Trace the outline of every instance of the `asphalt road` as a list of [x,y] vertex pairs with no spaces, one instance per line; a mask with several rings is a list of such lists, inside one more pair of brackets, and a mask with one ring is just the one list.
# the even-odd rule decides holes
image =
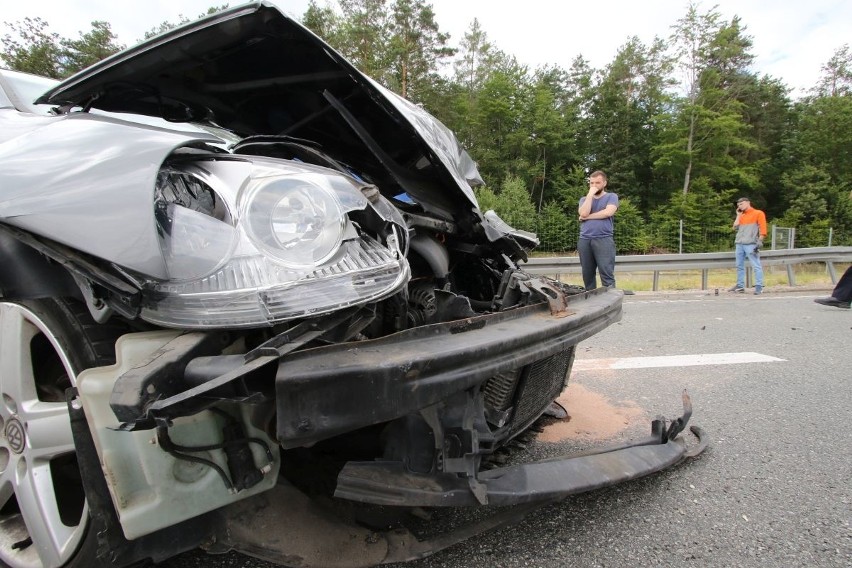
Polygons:
[[[514,527],[482,535],[429,557],[395,568],[524,567],[636,567],[640,566],[811,567],[852,567],[852,436],[849,429],[852,401],[852,312],[813,304],[816,293],[766,293],[761,296],[703,293],[626,296],[622,321],[580,345],[566,405],[578,430],[555,441],[537,441],[530,451],[545,457],[582,444],[596,444],[604,438],[621,439],[637,434],[637,425],[659,414],[675,417],[681,413],[680,392],[687,388],[694,406],[693,422],[704,427],[711,446],[698,458],[644,479],[578,496],[538,510]],[[731,353],[766,354],[781,361],[624,369],[609,369],[612,358]],[[215,557],[192,551],[161,565],[168,568],[209,567],[267,568],[273,565],[233,553]],[[571,405],[572,393],[598,410],[590,417]],[[603,417],[617,425],[615,431],[597,432]],[[581,418],[592,419],[584,427]]]

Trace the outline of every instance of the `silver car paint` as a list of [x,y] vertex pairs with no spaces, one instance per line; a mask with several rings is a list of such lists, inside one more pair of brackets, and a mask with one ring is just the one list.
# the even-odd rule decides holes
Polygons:
[[21,130],[22,117],[11,116],[0,119],[0,164],[0,219],[7,223],[156,278],[166,278],[167,274],[156,235],[153,204],[153,193],[156,177],[162,162],[175,148],[199,142],[221,143],[220,139],[198,132],[184,132],[148,126],[104,116],[76,113],[54,118],[26,117],[33,125],[28,132],[10,138],[5,126],[16,126]]

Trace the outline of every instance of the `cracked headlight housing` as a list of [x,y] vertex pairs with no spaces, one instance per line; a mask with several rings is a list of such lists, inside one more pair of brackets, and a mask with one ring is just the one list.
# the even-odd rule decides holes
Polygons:
[[169,279],[148,283],[141,315],[146,320],[163,326],[193,329],[259,327],[297,318],[321,314],[385,298],[399,290],[409,279],[409,269],[397,235],[405,234],[401,229],[384,236],[368,234],[350,220],[347,213],[372,207],[351,179],[328,169],[262,158],[247,160],[230,159],[173,163],[162,168],[155,188],[154,209],[162,254]]

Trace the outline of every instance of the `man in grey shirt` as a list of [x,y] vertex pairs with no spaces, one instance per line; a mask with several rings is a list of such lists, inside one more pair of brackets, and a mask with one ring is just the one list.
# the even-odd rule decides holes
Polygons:
[[602,286],[615,287],[614,269],[616,250],[614,239],[614,217],[619,205],[618,195],[606,191],[607,175],[599,170],[592,173],[589,178],[590,187],[587,195],[580,199],[578,210],[580,225],[580,237],[578,243],[578,252],[580,260],[583,280],[586,291],[597,288],[596,271],[600,274]]

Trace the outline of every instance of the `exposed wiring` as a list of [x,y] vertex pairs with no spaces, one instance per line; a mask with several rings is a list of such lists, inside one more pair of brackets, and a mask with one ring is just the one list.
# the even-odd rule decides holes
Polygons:
[[[207,465],[216,471],[222,479],[230,493],[236,493],[236,489],[225,471],[213,461],[198,457],[180,453],[179,449],[184,447],[174,444],[171,440],[168,433],[168,427],[164,426],[158,426],[157,429],[159,446],[165,451],[177,459]],[[187,450],[190,451],[202,451],[200,450]]]
[[[268,444],[262,439],[255,437],[243,437],[218,443],[198,446],[189,446],[175,443],[168,434],[168,426],[160,425],[157,429],[159,443],[163,450],[178,459],[209,466],[217,472],[230,492],[235,493],[239,491],[222,467],[210,460],[189,454],[197,452],[219,450],[253,443],[262,447],[266,454],[269,463],[260,470],[261,474],[266,474],[271,470],[274,463],[274,457]],[[221,409],[213,407],[209,409],[212,413],[219,415],[232,424],[241,424],[235,417]]]
[[[221,446],[246,442],[255,443],[263,448],[270,464],[274,462],[274,457],[268,444],[262,439],[255,437],[246,437],[239,440],[224,442]],[[234,417],[220,408],[212,407],[210,411],[224,417],[227,420],[234,422],[238,422]]]

